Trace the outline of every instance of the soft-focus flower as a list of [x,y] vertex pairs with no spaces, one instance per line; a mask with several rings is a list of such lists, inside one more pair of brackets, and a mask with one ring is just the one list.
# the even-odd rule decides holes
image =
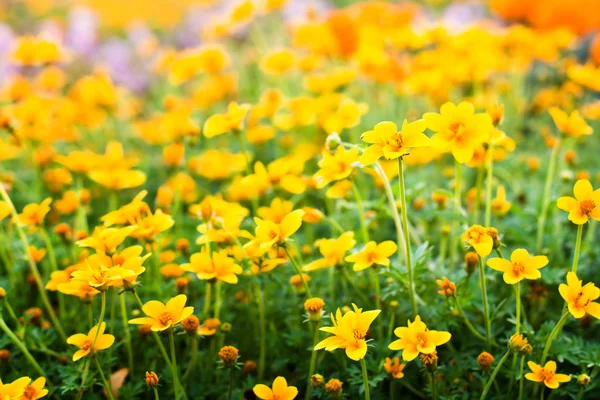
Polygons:
[[544,367],[535,363],[532,361],[528,361],[528,366],[532,372],[525,374],[525,378],[531,381],[536,382],[540,382],[550,389],[554,389],[558,388],[559,384],[563,383],[571,381],[571,377],[565,374],[560,374],[556,373],[556,362],[552,361],[547,362]]
[[395,123],[391,122],[382,122],[376,125],[372,131],[365,132],[361,137],[362,140],[370,145],[364,152],[360,159],[360,163],[366,166],[372,164],[380,158],[384,157],[389,160],[403,157],[409,154],[411,148],[431,146],[431,140],[423,133],[427,127],[425,120],[420,120],[410,123],[404,120],[401,130],[399,132]]
[[24,393],[25,389],[28,385],[30,381],[30,377],[22,377],[10,383],[4,384],[0,378],[0,399],[5,400],[16,400],[21,398]]
[[436,351],[436,347],[446,343],[451,339],[451,334],[447,332],[428,330],[426,325],[421,320],[420,316],[416,315],[414,322],[408,321],[408,327],[399,327],[394,330],[394,333],[399,339],[391,343],[388,347],[392,350],[403,350],[402,357],[405,361],[410,361],[415,359],[420,353],[427,354],[431,354]]
[[462,236],[462,240],[468,243],[477,253],[480,257],[484,257],[488,256],[491,252],[494,246],[494,241],[493,237],[489,234],[489,229],[484,227],[480,225],[474,225],[469,227],[466,232]]
[[534,280],[540,278],[541,274],[539,270],[547,265],[549,261],[546,256],[531,256],[525,249],[517,249],[512,252],[510,261],[503,258],[492,258],[487,261],[487,265],[491,268],[498,271],[504,272],[503,277],[504,281],[508,284],[515,284],[524,279]]
[[404,377],[403,371],[406,365],[407,364],[400,363],[399,357],[394,357],[393,360],[386,356],[384,364],[384,369],[386,370],[387,374],[391,376],[395,379],[400,379]]
[[600,189],[594,190],[590,182],[586,179],[582,179],[577,181],[574,186],[574,194],[575,198],[567,196],[560,197],[557,201],[558,208],[569,213],[568,219],[575,224],[580,225],[588,222],[589,218],[600,220]]
[[356,271],[360,271],[368,268],[374,265],[374,264],[381,265],[388,267],[390,264],[389,257],[397,251],[397,246],[395,242],[391,241],[385,241],[378,244],[372,240],[371,242],[367,243],[364,249],[359,252],[346,257],[344,261],[354,263],[353,270]]
[[551,107],[549,111],[556,126],[561,133],[566,136],[579,137],[583,135],[590,135],[593,133],[593,129],[584,121],[578,111],[574,111],[569,115],[564,111],[556,107]]
[[114,336],[109,334],[105,334],[106,323],[102,322],[99,326],[97,325],[92,328],[87,334],[76,334],[71,336],[67,339],[67,343],[81,348],[73,354],[73,361],[76,361],[86,356],[92,352],[96,352],[111,347],[115,340]]
[[302,270],[306,272],[328,267],[332,267],[340,264],[344,258],[345,254],[356,244],[356,240],[354,238],[354,232],[350,231],[342,234],[337,238],[327,239],[322,239],[318,241],[319,251],[323,257],[322,259],[318,259],[304,266]]
[[379,314],[381,310],[363,311],[354,304],[352,304],[354,311],[348,311],[343,316],[341,311],[338,307],[335,317],[331,312],[332,327],[323,327],[319,330],[334,334],[319,343],[314,347],[314,351],[324,349],[328,351],[332,351],[339,348],[345,349],[347,356],[353,360],[358,361],[364,358],[367,352],[367,344],[365,338],[372,322]]
[[232,131],[240,131],[245,118],[250,108],[250,106],[244,104],[238,105],[235,101],[229,104],[227,113],[223,114],[216,114],[210,117],[204,122],[203,133],[205,137],[210,138]]
[[53,200],[51,198],[47,198],[39,204],[32,203],[25,206],[22,213],[18,214],[18,218],[20,223],[26,226],[38,226],[42,225],[46,216],[50,210],[50,204]]
[[332,182],[342,180],[349,177],[355,168],[355,163],[359,161],[358,149],[353,149],[347,150],[342,146],[340,146],[333,155],[326,151],[322,153],[323,157],[318,163],[320,170],[314,175],[317,182],[317,188],[322,188]]
[[581,280],[578,279],[576,274],[570,271],[567,275],[567,284],[559,284],[559,292],[567,304],[570,313],[576,318],[583,318],[587,313],[600,320],[600,303],[595,302],[600,296],[600,288],[596,287],[592,282],[583,285]]
[[182,264],[181,269],[195,273],[200,280],[220,280],[227,283],[234,284],[238,282],[237,275],[243,272],[242,268],[235,262],[234,258],[229,257],[228,252],[224,250],[223,251],[215,252],[210,255],[206,252],[202,252],[193,254],[190,259],[190,263]]
[[437,293],[448,297],[450,296],[454,296],[456,292],[456,286],[454,282],[449,281],[447,277],[445,275],[442,280],[436,280],[436,284],[441,288],[437,292]]
[[165,330],[175,326],[188,317],[193,313],[195,307],[185,307],[187,296],[183,295],[179,295],[172,298],[165,304],[159,301],[153,300],[149,301],[143,305],[142,310],[147,317],[136,318],[128,321],[131,324],[138,324],[145,325],[147,324],[151,326],[151,330],[156,332]]
[[298,391],[296,387],[292,386],[288,386],[286,379],[280,376],[275,379],[271,388],[263,384],[258,384],[254,386],[253,391],[258,398],[262,400],[291,400],[297,397]]
[[505,189],[503,185],[499,185],[497,189],[496,197],[492,200],[491,207],[494,214],[501,216],[506,214],[510,210],[511,206],[510,202],[506,200],[506,193]]

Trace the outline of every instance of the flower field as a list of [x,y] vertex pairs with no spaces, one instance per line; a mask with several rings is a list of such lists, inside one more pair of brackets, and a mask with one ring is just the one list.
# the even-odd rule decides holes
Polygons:
[[600,218],[600,175],[598,131],[600,127],[600,4],[593,0],[385,1],[309,0],[8,0],[0,2],[0,400],[65,399],[436,399],[600,399],[600,279],[596,227]]

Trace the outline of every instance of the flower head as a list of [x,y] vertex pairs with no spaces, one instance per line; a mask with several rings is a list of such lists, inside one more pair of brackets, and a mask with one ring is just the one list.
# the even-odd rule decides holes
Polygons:
[[481,369],[484,370],[488,369],[493,363],[494,361],[494,357],[490,353],[483,351],[485,352],[480,353],[477,359],[478,364]]
[[568,219],[574,223],[574,224],[581,225],[588,222],[589,218],[600,220],[600,189],[594,190],[590,182],[586,179],[581,179],[576,182],[574,186],[574,194],[575,198],[568,196],[560,197],[557,201],[558,208],[569,213]]
[[367,348],[366,337],[370,326],[373,321],[379,314],[381,310],[373,310],[364,312],[354,304],[352,304],[354,310],[346,312],[342,317],[342,311],[338,308],[335,316],[331,313],[331,319],[333,323],[333,327],[323,327],[319,330],[333,334],[316,345],[313,350],[325,349],[329,352],[339,348],[345,349],[347,356],[353,360],[357,361],[362,359],[366,356]]
[[581,318],[587,313],[600,320],[600,303],[594,302],[596,300],[600,297],[600,288],[596,287],[592,281],[582,286],[582,281],[578,279],[574,272],[568,272],[567,277],[567,284],[559,284],[559,290],[560,294],[567,303],[569,311],[575,318]]
[[501,216],[506,214],[510,209],[512,205],[509,201],[506,200],[506,193],[505,189],[503,185],[498,185],[496,197],[492,200],[491,207],[495,215]]
[[386,370],[387,374],[391,376],[395,379],[400,379],[404,377],[403,371],[406,365],[406,364],[400,362],[398,357],[391,359],[387,356],[384,363],[384,369]]
[[531,256],[525,249],[518,249],[512,252],[510,261],[503,258],[492,258],[487,261],[487,265],[491,268],[498,271],[504,272],[503,277],[504,281],[508,284],[514,284],[519,282],[524,279],[534,280],[541,277],[540,269],[546,266],[549,262],[547,256]]
[[593,133],[593,129],[587,124],[581,116],[578,111],[574,111],[569,115],[564,111],[556,107],[552,107],[548,110],[556,126],[561,133],[566,136],[579,137],[583,135],[590,135]]
[[267,248],[277,245],[281,245],[285,244],[286,240],[298,230],[302,224],[302,218],[305,212],[301,210],[295,210],[285,216],[279,224],[272,221],[266,221],[256,217],[253,219],[257,225],[255,232],[255,237],[248,243],[244,246],[248,246],[251,244],[258,244],[260,247]]
[[258,398],[262,400],[291,400],[297,397],[298,391],[296,387],[287,385],[287,380],[283,377],[280,376],[275,379],[271,388],[263,384],[258,384],[254,386],[253,391]]
[[355,163],[359,161],[358,149],[354,148],[347,151],[343,146],[339,146],[334,154],[330,154],[327,150],[322,152],[323,158],[318,162],[319,170],[315,175],[315,178],[317,182],[317,188],[322,188],[332,182],[342,180],[349,177],[355,169]]
[[42,225],[46,216],[50,210],[50,204],[53,200],[51,198],[47,198],[39,204],[32,203],[25,206],[21,214],[18,215],[18,219],[21,224],[27,226],[37,226]]
[[145,374],[145,378],[146,384],[152,387],[158,385],[159,379],[156,373],[152,371],[150,372],[146,371]]
[[556,363],[553,361],[548,361],[544,367],[533,362],[529,360],[528,365],[532,372],[525,374],[525,378],[531,381],[536,382],[540,382],[550,389],[554,389],[558,388],[559,384],[571,381],[571,377],[565,374],[556,374]]
[[29,385],[30,379],[29,377],[22,377],[10,383],[4,384],[0,378],[0,399],[5,400],[16,400],[21,398],[24,393],[26,387]]
[[489,255],[494,247],[494,238],[490,234],[489,229],[484,227],[480,225],[474,225],[469,227],[466,232],[462,235],[462,239],[470,245],[477,253],[481,257],[485,257]]
[[143,317],[129,320],[129,324],[150,324],[152,332],[163,331],[172,327],[173,327],[191,315],[194,311],[194,307],[184,307],[188,297],[184,295],[179,295],[172,298],[165,304],[159,301],[152,300],[147,302],[142,308],[142,310],[147,317]]
[[370,145],[364,152],[360,159],[361,164],[366,166],[372,164],[380,158],[384,157],[389,160],[403,157],[409,154],[410,149],[418,147],[427,147],[431,145],[431,140],[423,133],[427,127],[427,123],[423,120],[419,120],[409,124],[405,119],[399,132],[395,123],[391,122],[382,122],[374,126],[374,130],[365,132],[361,137],[362,140]]
[[104,334],[106,323],[102,322],[101,324],[95,326],[86,334],[76,334],[71,336],[67,339],[67,343],[79,347],[80,350],[76,351],[73,356],[73,361],[76,361],[86,356],[92,352],[96,352],[111,347],[115,340],[115,336],[108,334]]
[[428,330],[426,325],[421,320],[418,314],[413,322],[408,321],[408,327],[399,327],[395,329],[394,333],[399,339],[391,343],[388,347],[392,350],[403,350],[402,357],[405,361],[409,361],[413,360],[421,353],[430,354],[436,351],[436,347],[445,344],[450,340],[451,336],[450,332]]
[[209,280],[216,279],[227,283],[234,284],[238,282],[238,277],[236,276],[243,272],[242,268],[237,264],[233,258],[229,257],[227,251],[223,250],[222,251],[213,253],[211,257],[207,252],[202,252],[193,254],[190,259],[190,263],[182,264],[181,269],[195,273],[199,279],[204,280]]
[[439,289],[437,293],[448,297],[453,296],[456,292],[456,286],[454,282],[449,281],[447,277],[445,276],[444,275],[442,280],[436,280],[437,285],[441,288]]
[[393,241],[385,241],[379,244],[373,241],[367,243],[364,249],[359,252],[346,257],[345,261],[354,263],[353,270],[356,271],[361,271],[375,265],[382,265],[388,267],[390,264],[389,257],[397,251],[397,244]]

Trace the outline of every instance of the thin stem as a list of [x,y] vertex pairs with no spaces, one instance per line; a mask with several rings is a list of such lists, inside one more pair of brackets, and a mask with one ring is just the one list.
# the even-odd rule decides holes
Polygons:
[[192,341],[191,350],[191,358],[187,368],[184,374],[182,379],[185,381],[195,366],[197,358],[198,342],[197,335],[194,333],[191,337],[191,343]]
[[77,400],[81,400],[84,392],[83,387],[87,379],[88,374],[89,372],[89,368],[91,364],[91,357],[88,357],[85,364],[84,369],[82,376],[82,381],[79,388],[78,393]]
[[350,285],[358,296],[360,297],[364,304],[368,304],[370,303],[368,299],[363,292],[357,287],[355,282],[349,276],[344,266],[341,266],[340,269],[342,275],[346,282],[350,284]]
[[24,250],[25,255],[28,261],[30,271],[35,280],[40,296],[51,321],[57,331],[63,340],[66,341],[67,337],[51,305],[46,293],[42,279],[36,264],[27,250],[29,247],[29,243],[25,234],[22,228],[18,222],[18,215],[14,206],[3,185],[0,185],[0,195],[9,207],[17,230]]
[[122,320],[123,329],[125,330],[125,342],[127,354],[129,368],[132,375],[134,374],[134,370],[133,355],[131,344],[131,333],[129,329],[125,297],[122,293],[119,297],[120,303],[120,308]]
[[16,326],[20,328],[22,327],[22,323],[21,322],[17,317],[13,309],[8,300],[8,297],[4,297],[5,308],[6,308],[10,316],[13,320],[14,321]]
[[457,298],[455,297],[454,296],[455,302],[455,303],[460,314],[464,320],[467,327],[473,334],[475,336],[483,341],[487,342],[487,340],[483,335],[479,333],[469,320],[463,310]]
[[106,291],[102,291],[101,294],[101,310],[99,319],[93,342],[91,347],[92,351],[94,351],[96,342],[99,335],[100,329],[100,327],[104,319],[105,312],[106,308]]
[[173,332],[172,328],[169,332],[170,349],[171,353],[172,361],[171,363],[174,386],[174,390],[175,398],[177,400],[179,399],[179,392],[180,386],[177,371],[177,367],[176,356]]
[[365,360],[364,358],[360,360],[362,369],[363,379],[364,388],[365,396],[365,400],[370,400],[370,396],[369,385],[368,374]]
[[536,248],[539,253],[542,250],[544,234],[548,209],[551,201],[550,194],[558,156],[561,144],[560,139],[558,139],[553,148],[551,153],[549,166],[548,167],[544,190],[542,200],[542,207],[538,221],[537,234]]
[[454,209],[455,219],[452,224],[450,246],[449,264],[453,266],[456,258],[456,253],[458,246],[458,240],[460,235],[458,219],[460,215],[462,190],[461,184],[462,186],[462,171],[461,164],[455,161],[455,176],[454,199]]
[[521,282],[517,282],[516,285],[515,289],[516,307],[516,333],[519,334],[520,332],[520,324],[521,304],[520,283]]
[[483,165],[477,169],[476,184],[476,196],[474,202],[471,224],[476,224],[479,219],[479,215],[481,203],[481,195],[483,179],[484,171]]
[[396,314],[395,309],[391,309],[393,310],[390,318],[390,322],[389,324],[387,337],[389,342],[391,342],[394,329],[395,318]]
[[33,366],[37,373],[38,373],[42,376],[46,377],[46,373],[44,371],[40,366],[24,344],[12,331],[8,326],[1,315],[0,318],[0,327],[4,332],[25,356],[28,362]]
[[554,327],[549,336],[544,347],[544,348],[541,360],[541,365],[544,365],[550,349],[551,345],[558,333],[561,329],[570,313],[566,309],[560,319]]
[[489,380],[486,385],[480,398],[480,400],[484,400],[486,397],[501,367],[508,357],[512,351],[508,350],[507,351],[497,365],[492,373]]
[[[375,285],[375,299],[376,309],[380,310],[382,309],[381,304],[381,291],[380,286],[379,275],[376,268],[371,268]],[[377,329],[380,340],[383,338],[383,321],[380,319],[377,324]]]
[[156,387],[153,387],[153,389],[155,400],[159,400],[159,396],[158,391]]
[[228,400],[231,400],[232,398],[233,387],[234,375],[234,368],[232,367],[230,367],[230,372],[228,390]]
[[293,267],[294,267],[295,271],[299,276],[302,282],[305,289],[306,293],[309,298],[312,297],[310,290],[301,270],[292,256],[289,251],[288,246],[283,246],[285,252],[291,262]]
[[582,238],[583,226],[583,224],[582,224],[578,226],[578,227],[575,250],[574,255],[572,267],[572,272],[575,273],[577,272],[578,263],[580,254]]
[[258,310],[259,315],[260,335],[259,365],[258,366],[258,376],[259,380],[262,380],[264,376],[264,372],[266,364],[266,324],[265,311],[264,296],[261,288],[258,283],[256,286],[256,291]]
[[479,257],[479,269],[480,287],[482,298],[484,313],[484,319],[486,331],[487,344],[490,346],[492,337],[491,334],[491,323],[489,313],[489,308],[487,294],[484,263],[483,257]]
[[487,161],[486,192],[485,217],[485,226],[490,226],[491,220],[492,189],[493,171],[493,149],[494,147],[493,140],[490,139],[490,143],[487,152]]
[[211,297],[211,295],[213,283],[209,281],[206,282],[205,295],[204,305],[203,314],[204,318],[208,318],[210,313]]
[[432,398],[433,400],[437,400],[437,391],[435,379],[435,374],[432,370],[430,374],[431,378],[431,384]]
[[96,356],[93,356],[95,363],[101,378],[102,382],[106,389],[106,391],[110,400],[114,400],[114,398],[112,394],[112,390],[110,386],[107,381],[101,366]]
[[525,380],[523,375],[525,359],[525,355],[522,355],[520,365],[520,371],[519,378],[520,376],[519,383],[519,389],[518,400],[522,400],[523,391],[524,381]]
[[39,230],[43,240],[47,249],[51,267],[53,272],[58,270],[58,268],[55,254],[53,246],[50,238],[46,230],[43,226],[40,226]]
[[218,319],[220,318],[220,312],[222,303],[221,292],[221,285],[220,281],[216,281],[218,282],[215,282],[215,318]]
[[408,229],[407,204],[406,199],[404,176],[403,172],[404,168],[402,158],[398,158],[399,185],[400,189],[401,213],[405,244],[404,242],[406,253],[406,258],[408,282],[408,286],[409,294],[413,316],[417,315],[418,311],[415,297],[413,275],[411,256],[410,237]]
[[353,188],[353,192],[357,206],[359,221],[363,241],[365,244],[369,242],[369,235],[368,230],[366,225],[366,221],[363,202],[361,197],[360,192],[354,180],[351,180],[352,188]]
[[308,400],[310,399],[312,393],[313,387],[311,383],[311,378],[314,373],[316,364],[317,352],[313,349],[317,344],[319,340],[319,321],[316,321],[314,327],[313,348],[311,354],[311,358],[309,368],[309,372],[308,376],[306,394],[305,399]]

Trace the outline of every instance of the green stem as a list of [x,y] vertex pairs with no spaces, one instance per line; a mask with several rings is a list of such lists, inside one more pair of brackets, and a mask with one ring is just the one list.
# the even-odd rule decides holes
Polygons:
[[21,327],[22,327],[21,321],[19,320],[14,311],[8,300],[8,297],[4,297],[5,308],[6,308],[10,316],[13,320],[14,321],[16,326],[20,328]]
[[520,378],[519,383],[519,389],[518,400],[522,400],[523,391],[524,381],[525,380],[523,375],[525,359],[525,355],[522,355],[520,365],[520,375],[519,373]]
[[129,329],[125,297],[122,293],[119,297],[120,303],[120,308],[123,328],[125,332],[125,342],[127,354],[129,368],[132,375],[134,375],[134,371],[133,354],[131,344],[131,333]]
[[355,282],[349,276],[344,266],[341,266],[340,269],[341,272],[343,277],[350,285],[358,296],[359,296],[365,305],[370,303],[368,299],[363,292],[357,287]]
[[538,222],[536,247],[537,253],[542,250],[545,226],[548,211],[551,200],[550,197],[552,184],[554,177],[556,165],[561,143],[559,138],[552,150],[550,158],[550,162],[548,167],[544,190],[542,200],[542,206]]
[[473,212],[471,221],[471,225],[476,223],[479,219],[479,215],[481,203],[481,195],[483,179],[484,171],[483,165],[477,169],[476,184],[476,195],[473,208]]
[[99,335],[100,329],[100,327],[104,319],[106,307],[106,291],[102,291],[101,294],[101,310],[100,315],[95,334],[92,344],[91,348],[93,353],[95,346],[96,342]]
[[21,341],[12,331],[8,326],[1,315],[0,317],[0,327],[4,332],[9,339],[14,343],[25,356],[29,363],[33,366],[37,373],[46,378],[46,374],[28,350],[26,346]]
[[230,372],[228,390],[228,400],[231,400],[232,398],[233,387],[234,373],[234,368],[232,367],[230,367]]
[[583,224],[582,224],[578,226],[578,228],[574,256],[573,260],[572,269],[571,271],[574,273],[577,273],[577,270],[580,253],[581,248],[582,236],[583,228]]
[[220,318],[220,312],[222,303],[221,292],[221,285],[220,281],[216,281],[218,282],[215,282],[215,318],[218,319]]
[[390,318],[390,322],[389,324],[387,337],[390,342],[392,341],[392,337],[394,329],[395,318],[396,314],[395,310],[394,308]]
[[191,343],[192,341],[191,350],[191,358],[187,368],[184,374],[182,379],[185,381],[195,366],[197,358],[198,345],[198,341],[196,333],[192,333],[194,334],[191,337]]
[[484,389],[482,394],[480,398],[480,400],[484,400],[486,397],[501,367],[508,357],[512,351],[508,350],[507,351],[497,365],[492,373],[492,374]]
[[479,257],[479,269],[480,287],[482,298],[484,313],[484,319],[486,331],[486,336],[488,347],[491,345],[491,341],[492,337],[491,332],[491,323],[489,313],[489,308],[487,294],[485,274],[484,263],[483,257]]
[[205,295],[203,314],[204,318],[209,318],[210,312],[211,299],[211,295],[213,283],[209,281],[206,282]]
[[406,199],[404,175],[404,168],[402,158],[398,158],[399,183],[400,193],[401,209],[402,223],[405,243],[404,243],[406,254],[406,259],[408,282],[408,287],[413,317],[417,315],[418,311],[416,302],[413,275],[411,256],[410,237],[408,229],[407,204]]
[[435,374],[433,371],[430,373],[431,379],[431,384],[432,398],[433,400],[437,400],[437,391],[435,379]]
[[[17,222],[15,225],[22,243],[25,255],[28,261],[30,271],[34,278],[47,313],[55,328],[63,340],[66,341],[67,337],[51,305],[46,293],[42,279],[36,264],[31,257],[28,251],[29,245],[27,238],[20,224]],[[9,207],[14,221],[18,221],[18,215],[14,206],[3,185],[0,185],[0,195]]]
[[369,242],[369,236],[368,229],[366,225],[366,221],[363,202],[361,197],[360,192],[354,180],[351,180],[352,188],[353,188],[353,192],[357,206],[359,221],[363,241],[365,244]]
[[260,334],[260,347],[258,371],[258,379],[262,380],[264,376],[264,372],[266,364],[266,324],[265,311],[264,296],[261,288],[258,283],[256,286],[256,293],[258,309],[259,316]]
[[295,260],[290,253],[288,248],[287,246],[283,246],[284,250],[296,272],[299,276],[302,282],[306,292],[307,295],[310,299],[312,296],[310,290],[301,270],[297,264]]
[[308,400],[310,399],[312,393],[313,387],[311,383],[311,378],[314,373],[316,364],[317,352],[313,349],[317,344],[319,340],[319,321],[316,321],[314,328],[313,347],[311,355],[308,378],[307,383],[307,387],[305,399]]
[[172,372],[174,385],[174,389],[175,399],[178,400],[180,396],[179,395],[180,384],[179,381],[177,371],[177,367],[175,347],[174,342],[173,329],[170,329],[169,334],[170,348],[172,360],[171,365]]
[[369,382],[368,377],[367,369],[365,360],[364,358],[360,360],[360,361],[362,369],[363,379],[365,398],[365,400],[370,400]]
[[455,161],[455,168],[454,166],[455,174],[454,199],[454,209],[455,219],[452,224],[450,244],[450,257],[449,261],[450,265],[454,265],[456,258],[456,252],[458,248],[459,244],[458,240],[460,236],[459,228],[460,226],[458,219],[460,215],[462,197],[462,171],[461,164]]
[[554,327],[549,336],[544,347],[544,348],[541,360],[541,366],[545,365],[545,362],[549,352],[551,345],[558,333],[562,328],[567,318],[570,314],[568,310],[565,310],[562,315],[560,319]]
[[493,140],[490,140],[489,147],[487,151],[487,161],[486,192],[485,217],[485,225],[486,227],[490,226],[491,220],[492,189],[493,171],[493,150],[494,146],[493,144]]
[[521,282],[517,282],[516,285],[515,289],[516,307],[516,333],[519,334],[520,332],[520,324],[521,304],[520,283]]
[[455,303],[460,314],[464,320],[467,327],[473,334],[475,336],[483,341],[487,342],[487,340],[484,336],[479,333],[471,323],[464,312],[457,298],[455,297],[454,296],[455,302]]
[[81,400],[83,395],[84,390],[83,386],[84,386],[89,372],[89,368],[91,363],[91,357],[88,357],[85,364],[84,369],[82,376],[82,381],[79,388],[78,393],[77,400]]
[[[382,309],[381,302],[381,291],[380,286],[379,275],[376,268],[371,268],[375,285],[375,299],[376,309],[380,310]],[[379,339],[383,339],[383,321],[381,318],[377,323],[377,328]]]
[[158,391],[156,387],[153,387],[153,389],[155,400],[159,400],[159,396]]
[[112,390],[110,386],[107,381],[101,366],[96,356],[93,356],[95,363],[101,378],[102,382],[106,389],[106,391],[110,400],[114,400],[114,398],[112,394]]

